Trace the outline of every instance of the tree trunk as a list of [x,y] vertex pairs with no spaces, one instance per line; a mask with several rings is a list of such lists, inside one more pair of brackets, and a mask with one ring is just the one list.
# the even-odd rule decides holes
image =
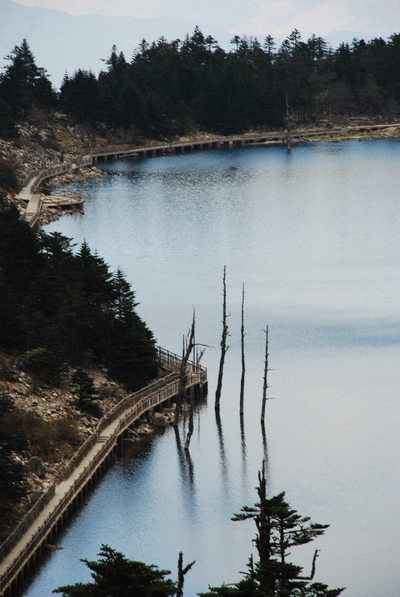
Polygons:
[[189,564],[184,568],[183,567],[183,553],[181,552],[179,553],[178,564],[178,574],[177,589],[176,596],[178,597],[182,597],[183,593],[184,577],[186,574],[191,568],[194,565],[195,561],[194,561]]
[[180,371],[179,385],[176,404],[174,425],[177,426],[179,421],[183,401],[185,396],[187,379],[187,365],[191,351],[193,350],[195,333],[195,312],[193,312],[193,318],[191,328],[186,339],[183,340],[183,344],[182,357]]
[[185,446],[185,450],[187,451],[189,450],[189,446],[194,427],[193,416],[193,407],[194,409],[192,393],[190,393],[190,406],[189,417],[188,432],[186,437]]
[[227,319],[226,310],[226,266],[224,266],[223,281],[223,317],[222,322],[223,326],[222,331],[222,336],[220,345],[221,347],[221,352],[219,369],[217,387],[215,397],[215,409],[219,411],[220,405],[220,400],[222,385],[223,370],[224,366],[225,357],[227,350],[227,344],[226,344],[228,333],[228,327],[226,323],[226,317]]
[[263,384],[263,390],[262,405],[261,418],[261,422],[264,422],[265,418],[265,409],[267,397],[267,391],[268,385],[267,381],[268,367],[268,356],[269,358],[268,349],[268,325],[265,332],[266,334],[265,357],[264,375]]
[[242,369],[240,391],[240,416],[243,417],[244,409],[244,396],[245,374],[245,365],[244,342],[244,309],[244,284],[242,290],[242,296],[241,319],[241,357]]

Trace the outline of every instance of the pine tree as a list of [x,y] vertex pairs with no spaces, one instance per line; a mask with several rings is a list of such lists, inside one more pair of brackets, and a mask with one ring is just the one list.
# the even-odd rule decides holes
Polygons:
[[53,89],[51,83],[48,78],[45,69],[37,67],[33,54],[25,38],[20,46],[16,46],[6,58],[11,63],[6,67],[4,72],[0,76],[0,98],[8,104],[15,114],[25,116],[29,109],[35,106],[47,110],[55,108],[57,101],[57,94]]
[[230,596],[245,597],[336,597],[345,589],[330,589],[322,583],[309,583],[313,578],[315,570],[315,562],[318,550],[314,554],[312,572],[309,577],[301,577],[302,567],[294,565],[288,561],[289,550],[293,547],[309,543],[323,534],[328,526],[311,522],[310,517],[302,517],[285,502],[285,493],[283,492],[271,498],[267,498],[265,471],[264,466],[259,476],[259,483],[257,490],[259,501],[252,507],[244,506],[239,514],[235,514],[232,520],[237,521],[245,520],[250,518],[254,520],[257,530],[255,543],[260,561],[254,563],[250,560],[244,580],[232,586],[211,588],[210,592],[201,594],[201,597],[226,597]]
[[127,386],[130,390],[134,391],[142,387],[157,376],[158,370],[157,352],[155,346],[155,341],[152,333],[134,310],[137,305],[132,291],[122,272],[119,269],[113,278],[114,290],[114,301],[113,305],[114,317],[110,330],[109,339],[109,359],[108,363],[110,374]]
[[94,561],[82,560],[92,572],[93,583],[81,583],[57,588],[52,592],[61,593],[63,597],[166,597],[175,595],[177,590],[176,584],[171,579],[164,579],[171,572],[167,570],[161,570],[153,565],[147,565],[141,562],[129,560],[122,553],[118,552],[106,545],[102,545],[99,555],[101,559]]
[[27,442],[22,433],[12,427],[7,420],[7,415],[15,407],[12,400],[4,391],[0,395],[0,517],[4,523],[11,516],[13,507],[23,498],[26,493],[27,487],[27,481],[26,472],[23,464],[19,461],[15,459],[14,451],[27,448]]

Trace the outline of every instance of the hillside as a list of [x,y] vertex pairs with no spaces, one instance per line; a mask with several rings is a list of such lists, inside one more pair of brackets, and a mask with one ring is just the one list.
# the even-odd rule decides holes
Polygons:
[[[18,138],[12,141],[0,139],[0,218],[0,475],[0,540],[54,478],[77,448],[92,432],[101,416],[125,395],[145,385],[158,375],[158,360],[153,335],[136,312],[133,292],[121,271],[111,272],[100,256],[92,254],[85,242],[77,250],[71,240],[56,234],[34,233],[19,216],[23,208],[9,189],[20,190],[27,172],[74,158],[90,145],[107,142],[83,126],[74,126],[59,114],[46,118],[38,111],[18,124]],[[102,175],[95,169],[85,169],[73,174],[75,178]],[[73,379],[77,371],[83,371],[83,386]],[[48,185],[60,183],[59,179]]]
[[[80,445],[86,440],[96,427],[98,418],[83,412],[77,407],[74,386],[71,381],[72,369],[68,370],[64,376],[62,384],[55,387],[40,382],[35,376],[27,372],[21,361],[21,353],[0,350],[0,397],[8,396],[15,405],[11,411],[2,415],[4,421],[24,434],[28,444],[23,449],[15,450],[14,455],[16,461],[24,466],[27,476],[26,496],[11,508],[2,511],[3,516],[0,526],[0,542],[5,539],[10,529],[36,501],[48,487],[60,478],[59,473]],[[100,396],[101,409],[104,414],[128,393],[124,387],[108,377],[105,371],[100,368],[89,368],[88,372],[94,380]]]
[[[77,448],[94,430],[98,419],[89,412],[82,412],[76,402],[76,387],[72,382],[72,376],[79,363],[69,363],[57,384],[45,383],[41,377],[31,372],[24,361],[24,350],[15,346],[5,346],[4,337],[0,339],[0,395],[9,397],[14,405],[14,409],[4,414],[5,420],[24,433],[27,444],[14,452],[15,459],[24,466],[27,474],[26,496],[3,515],[4,524],[0,530],[0,540],[5,537],[10,528],[56,478],[58,473]],[[72,161],[90,146],[106,145],[119,140],[114,133],[102,136],[93,128],[87,125],[75,124],[59,112],[50,117],[37,110],[18,124],[19,137],[15,140],[0,140],[0,187],[6,189],[12,186],[19,189],[29,171],[57,164],[64,160]],[[129,391],[123,382],[118,382],[101,359],[84,362],[84,369],[93,380],[100,397],[98,404],[104,414]],[[327,123],[321,130],[324,134],[319,140],[335,141],[346,138],[377,138],[400,137],[400,124],[389,129],[371,131],[367,128],[362,132],[350,133],[349,125],[373,125],[372,119],[347,119],[339,122],[346,127],[347,134],[332,136],[332,123]],[[67,176],[49,181],[46,191],[63,182],[104,175],[98,168],[84,168]],[[46,337],[40,337],[30,346],[46,346]],[[54,213],[45,215],[45,219],[59,217]],[[303,127],[304,139],[307,140],[307,127]],[[23,212],[23,206],[17,203],[18,208]],[[0,292],[4,290],[0,279]],[[138,139],[138,143],[143,143],[144,139]],[[47,296],[46,301],[51,302]]]

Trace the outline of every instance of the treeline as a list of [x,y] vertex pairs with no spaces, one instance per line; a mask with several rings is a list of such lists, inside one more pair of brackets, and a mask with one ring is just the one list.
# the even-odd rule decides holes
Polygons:
[[0,103],[11,119],[22,114],[33,104],[48,110],[57,107],[79,122],[103,123],[110,127],[130,129],[148,137],[172,137],[198,128],[212,132],[225,134],[263,127],[275,128],[285,126],[287,122],[312,122],[338,115],[363,115],[391,120],[398,115],[400,100],[400,34],[392,34],[386,41],[379,37],[368,41],[354,39],[351,44],[342,43],[333,51],[323,38],[313,35],[305,42],[296,28],[278,48],[272,36],[268,36],[261,42],[254,38],[234,36],[231,51],[224,51],[211,36],[205,36],[197,26],[191,36],[170,42],[162,38],[150,44],[143,40],[129,61],[114,45],[109,57],[104,60],[105,68],[96,76],[90,71],[78,70],[71,76],[65,75],[59,93],[54,92],[43,69],[37,68],[27,42],[13,49],[9,57],[10,63],[0,77]]
[[136,304],[134,294],[121,271],[112,274],[102,258],[91,251],[85,242],[76,250],[70,239],[59,233],[34,233],[25,222],[20,220],[17,208],[0,199],[0,349],[19,351],[23,365],[42,382],[58,385],[67,366],[83,368],[94,365],[107,367],[109,374],[133,391],[143,386],[158,375],[157,352],[153,335],[135,311]]

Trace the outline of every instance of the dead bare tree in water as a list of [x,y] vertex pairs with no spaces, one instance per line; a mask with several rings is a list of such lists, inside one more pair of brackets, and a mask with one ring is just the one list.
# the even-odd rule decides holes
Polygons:
[[178,564],[178,574],[177,589],[176,596],[178,597],[182,597],[183,593],[184,577],[186,574],[191,568],[194,565],[195,561],[192,562],[183,568],[183,553],[181,552],[179,553]]
[[[189,400],[189,414],[188,431],[186,436],[185,445],[185,450],[188,454],[190,442],[193,433],[194,427],[194,407],[192,389],[191,390]],[[196,371],[200,363],[200,360],[203,354],[205,349],[202,349],[200,355],[197,355],[195,363],[196,365]]]
[[222,385],[223,371],[226,353],[228,348],[227,345],[228,327],[226,321],[227,317],[226,310],[226,266],[224,266],[223,281],[223,314],[222,323],[223,325],[221,342],[220,344],[221,348],[221,352],[219,369],[217,387],[215,397],[215,410],[219,410],[220,406],[220,401]]
[[187,378],[187,365],[189,358],[194,346],[195,330],[195,312],[193,309],[193,318],[191,327],[186,338],[183,338],[183,344],[182,355],[179,379],[179,384],[176,403],[174,426],[177,426],[179,421],[183,402],[185,397]]
[[268,379],[268,360],[269,356],[268,349],[268,325],[265,331],[266,336],[265,351],[264,376],[263,381],[263,391],[262,402],[261,419],[262,424],[265,419],[265,410],[267,397]]
[[244,396],[245,374],[245,365],[244,342],[245,331],[244,324],[244,283],[242,289],[242,294],[241,317],[241,359],[242,369],[240,391],[240,416],[243,417],[244,409]]
[[189,409],[189,414],[188,431],[186,436],[185,445],[185,451],[188,452],[191,438],[193,433],[194,428],[193,413],[194,407],[192,394],[190,394],[189,402],[190,400]]

